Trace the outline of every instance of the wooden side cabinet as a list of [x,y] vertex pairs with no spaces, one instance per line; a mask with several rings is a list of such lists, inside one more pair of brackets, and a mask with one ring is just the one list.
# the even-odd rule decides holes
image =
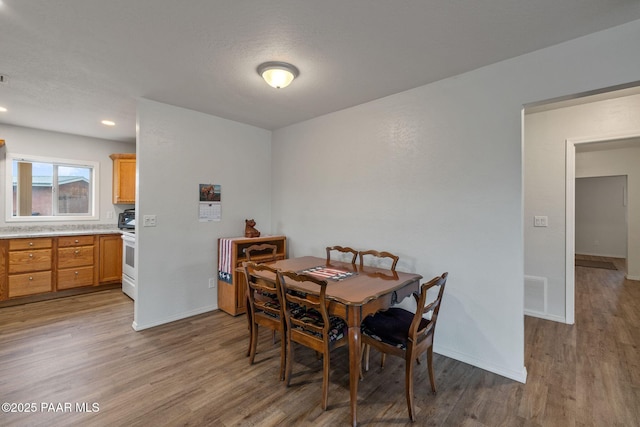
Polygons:
[[136,155],[131,153],[113,154],[109,156],[113,161],[113,165],[112,204],[135,204],[136,164]]
[[246,305],[245,301],[246,297],[244,273],[237,271],[247,259],[243,251],[250,246],[256,244],[273,244],[277,246],[277,250],[276,255],[277,259],[285,259],[287,254],[286,247],[286,236],[263,236],[265,237],[251,238],[240,237],[230,238],[218,238],[218,305],[220,309],[234,316],[244,313],[246,310]]
[[118,234],[114,235],[103,235],[99,236],[99,284],[114,283],[119,283],[122,279],[122,249],[123,245],[121,235]]

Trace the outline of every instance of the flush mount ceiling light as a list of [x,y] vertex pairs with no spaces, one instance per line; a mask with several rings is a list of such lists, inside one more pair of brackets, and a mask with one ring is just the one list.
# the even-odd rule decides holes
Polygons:
[[109,126],[115,126],[115,122],[110,120],[103,120],[100,122],[104,125]]
[[0,112],[7,112],[8,110],[7,108],[0,106]]
[[294,66],[288,63],[273,61],[271,62],[266,62],[259,65],[257,69],[258,74],[262,76],[269,85],[277,89],[287,87],[299,74],[299,70]]

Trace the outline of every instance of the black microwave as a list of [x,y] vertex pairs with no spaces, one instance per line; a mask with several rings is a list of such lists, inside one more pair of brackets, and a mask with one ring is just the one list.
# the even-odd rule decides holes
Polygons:
[[119,214],[118,223],[118,229],[135,229],[135,209],[126,209],[125,211]]

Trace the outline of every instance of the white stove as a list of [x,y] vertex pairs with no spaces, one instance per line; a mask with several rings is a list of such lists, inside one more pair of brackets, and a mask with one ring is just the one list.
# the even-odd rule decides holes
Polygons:
[[137,270],[135,264],[135,258],[136,240],[135,229],[127,229],[122,230],[123,248],[122,257],[123,255],[123,265],[122,288],[124,293],[134,300],[137,298],[137,289],[136,285],[137,277]]

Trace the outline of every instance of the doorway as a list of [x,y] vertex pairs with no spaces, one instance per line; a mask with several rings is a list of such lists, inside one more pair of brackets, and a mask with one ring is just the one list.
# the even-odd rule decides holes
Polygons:
[[[599,174],[592,172],[596,168],[582,167],[577,162],[577,153],[596,153],[640,146],[640,132],[633,132],[628,134],[606,137],[566,140],[566,234],[565,272],[566,294],[565,323],[573,324],[575,320],[575,268],[576,246],[576,177],[598,176]],[[637,237],[630,236],[628,226],[628,219],[627,208],[629,195],[628,176],[624,175],[624,188],[619,191],[618,198],[619,207],[623,210],[625,234],[624,238],[625,242],[624,254],[625,260],[629,255],[630,245],[635,244]],[[609,156],[608,161],[603,155],[599,165],[600,175],[615,176],[622,166],[616,166],[615,156]],[[627,262],[627,278],[634,279],[628,275],[628,259]],[[638,189],[632,188],[635,197]],[[598,240],[597,245],[593,242],[594,246],[598,246],[602,243]],[[602,174],[602,170],[610,172]]]
[[[575,188],[575,247],[576,255],[596,256],[626,259],[627,255],[627,175],[614,175],[612,176],[602,176],[576,177]],[[576,161],[578,170],[580,170],[580,151]]]
[[[640,113],[640,85],[624,89],[616,89],[567,101],[552,100],[543,105],[525,106],[523,121],[523,150],[524,200],[523,219],[525,252],[524,315],[570,324],[575,322],[575,177],[628,175],[628,193],[640,190],[640,154],[640,129],[637,118]],[[640,193],[628,205],[628,232],[636,235],[634,244],[628,235],[627,250],[629,279],[640,280],[640,204]],[[584,172],[580,169],[576,176],[576,147],[580,152],[587,147],[600,149],[604,152],[618,152],[620,169],[614,172],[602,172],[599,165],[590,165],[591,170]],[[629,150],[621,149],[635,138],[637,145]]]

